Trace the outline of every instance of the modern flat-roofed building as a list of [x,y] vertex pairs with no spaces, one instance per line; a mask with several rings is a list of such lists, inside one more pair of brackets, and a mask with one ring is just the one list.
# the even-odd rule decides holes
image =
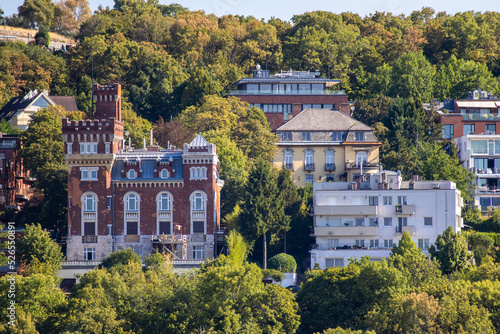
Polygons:
[[244,78],[235,83],[236,89],[229,92],[228,96],[235,96],[248,103],[262,110],[266,116],[270,124],[271,130],[274,130],[298,114],[304,109],[313,108],[336,109],[350,116],[350,106],[347,95],[342,90],[334,90],[333,88],[340,83],[340,80],[321,78],[319,72],[299,71],[283,71],[274,75],[270,75],[268,70],[262,70],[258,64],[256,69],[253,73],[253,77],[249,78]]
[[415,243],[427,255],[429,246],[435,242],[437,236],[451,226],[456,233],[464,226],[461,216],[462,202],[461,194],[452,181],[422,181],[417,178],[410,181],[403,181],[399,173],[383,170],[354,182],[313,183],[313,218],[315,243],[311,252],[311,267],[317,265],[323,269],[334,266],[341,267],[347,265],[350,257],[359,259],[363,256],[370,256],[372,261],[389,257],[393,245],[398,243],[403,233],[408,232]]

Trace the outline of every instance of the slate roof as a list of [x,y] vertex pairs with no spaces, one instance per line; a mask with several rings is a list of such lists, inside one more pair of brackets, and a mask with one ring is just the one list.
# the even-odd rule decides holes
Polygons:
[[70,112],[74,111],[78,111],[78,108],[74,96],[49,96],[52,101],[57,105],[63,106],[65,110]]
[[286,123],[276,129],[276,132],[289,131],[349,131],[347,130],[356,131],[372,131],[374,129],[357,120],[337,110],[327,109],[305,109]]
[[17,111],[22,110],[26,108],[43,93],[39,93],[32,97],[29,97],[28,94],[24,96],[20,96],[12,98],[0,111],[0,118],[8,121],[15,115]]
[[[161,152],[147,152],[141,151],[136,154],[133,152],[121,154],[118,154],[112,169],[112,181],[150,181],[154,180],[159,181],[179,181],[184,179],[183,172],[182,155],[182,151],[178,150],[177,151]],[[154,176],[154,171],[156,168],[156,161],[159,156],[162,161],[168,162],[171,156],[173,159],[173,169],[175,169],[175,177],[170,177],[167,179],[163,179]],[[121,172],[124,168],[124,160],[133,161],[137,160],[140,156],[141,162],[142,176],[132,180],[122,176]]]

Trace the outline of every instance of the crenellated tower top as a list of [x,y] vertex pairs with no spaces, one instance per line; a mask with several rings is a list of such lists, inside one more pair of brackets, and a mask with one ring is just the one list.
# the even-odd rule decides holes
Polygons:
[[114,118],[118,121],[121,121],[121,84],[111,84],[105,85],[93,84],[93,97],[96,103],[95,119],[109,119]]

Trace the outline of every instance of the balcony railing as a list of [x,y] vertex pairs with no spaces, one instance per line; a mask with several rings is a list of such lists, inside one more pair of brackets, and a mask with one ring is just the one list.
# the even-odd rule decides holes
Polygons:
[[476,191],[477,191],[478,194],[500,194],[500,187],[492,186],[491,187],[485,186],[478,186]]
[[172,215],[170,211],[159,211],[158,214],[158,218],[162,220],[171,220]]
[[230,90],[229,95],[345,95],[345,92],[342,90],[330,90],[296,91],[279,91],[267,90],[263,91],[263,90],[259,91],[251,90]]
[[285,163],[285,168],[292,171],[294,170],[294,166],[293,163]]
[[139,213],[137,212],[126,212],[125,216],[126,220],[137,220],[139,217]]
[[97,216],[96,213],[97,212],[83,212],[83,220],[86,221],[95,221]]
[[335,237],[342,236],[361,236],[359,235],[368,236],[373,236],[378,235],[378,226],[316,226],[314,229],[314,236],[337,236]]
[[97,243],[98,241],[98,236],[96,235],[83,235],[82,238],[82,243]]
[[[500,120],[500,115],[498,114],[484,114],[475,113],[471,114],[462,114],[464,118],[464,120]],[[456,115],[453,113],[449,114],[452,115]]]
[[315,164],[313,163],[306,163],[304,166],[304,170],[315,170]]
[[205,211],[193,211],[192,214],[192,219],[195,220],[204,220],[205,218]]
[[325,170],[330,171],[335,171],[336,167],[335,168],[335,163],[325,163]]
[[374,216],[378,215],[378,206],[362,205],[334,205],[330,206],[326,205],[316,205],[313,210],[315,215],[332,215],[351,216],[355,216],[357,215],[362,216]]
[[[361,164],[359,163],[353,162],[349,162],[345,164],[345,169],[354,169],[361,168]],[[378,168],[380,164],[376,163],[363,162],[362,167],[365,168],[374,168],[372,167]]]
[[316,250],[336,250],[357,249],[359,250],[364,249],[390,249],[393,247],[384,247],[380,245],[378,246],[370,246],[370,244],[369,243],[364,245],[358,245],[351,243],[340,243],[337,245],[321,244],[317,244]]
[[406,215],[413,215],[415,212],[415,206],[413,205],[402,205],[398,204],[395,206],[395,210],[397,214]]
[[500,168],[493,168],[481,169],[471,168],[472,173],[473,172],[477,175],[491,175],[500,174]]
[[186,243],[188,242],[190,237],[189,235],[184,235],[174,234],[170,235],[162,234],[160,235],[159,235],[155,238],[159,241],[157,242],[168,243]]
[[403,226],[399,227],[400,226],[396,227],[396,232],[397,234],[401,234],[405,232],[407,232],[411,235],[413,235],[415,234],[415,230],[414,226]]

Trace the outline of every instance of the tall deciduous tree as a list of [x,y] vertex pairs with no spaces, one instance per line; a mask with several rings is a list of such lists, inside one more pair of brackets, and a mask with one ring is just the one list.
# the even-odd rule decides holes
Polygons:
[[433,87],[435,71],[431,64],[422,54],[418,54],[414,52],[408,52],[397,59],[393,66],[391,74],[391,87],[389,91],[390,96],[395,97],[399,96],[407,98],[410,97],[418,98],[425,102],[430,101],[433,94]]
[[285,206],[283,200],[283,196],[277,186],[276,177],[269,162],[259,158],[255,163],[250,172],[242,206],[242,212],[240,216],[240,229],[245,238],[253,243],[257,238],[262,237],[263,245],[263,264],[264,270],[267,266],[267,239],[268,233],[272,238],[276,239],[276,233],[281,230],[289,230],[290,217],[285,214]]
[[48,27],[51,25],[54,18],[55,6],[52,2],[52,0],[25,0],[22,6],[18,7],[19,16],[23,18],[28,23],[31,28],[39,28],[40,26],[44,26]]
[[50,233],[42,228],[40,224],[27,225],[22,235],[17,242],[18,255],[21,260],[26,262],[27,265],[36,264],[46,264],[54,270],[59,269],[64,258],[60,246],[55,241],[51,239]]

